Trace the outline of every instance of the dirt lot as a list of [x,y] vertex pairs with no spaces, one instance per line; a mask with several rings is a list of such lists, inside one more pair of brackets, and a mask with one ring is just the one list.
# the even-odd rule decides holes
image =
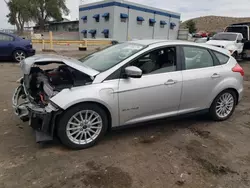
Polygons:
[[86,150],[78,151],[67,150],[57,141],[41,145],[36,144],[33,132],[27,123],[23,123],[14,115],[11,105],[11,97],[14,89],[17,85],[16,81],[20,75],[19,67],[11,63],[1,63],[0,68],[0,112],[0,188],[30,188],[86,188],[135,188],[139,187],[148,188],[173,188],[177,187],[192,188],[250,188],[250,84],[250,62],[244,62],[240,64],[245,68],[246,75],[245,80],[245,95],[232,118],[225,122],[214,122],[203,116],[174,120],[163,120],[138,127],[113,131],[106,136],[97,146]]

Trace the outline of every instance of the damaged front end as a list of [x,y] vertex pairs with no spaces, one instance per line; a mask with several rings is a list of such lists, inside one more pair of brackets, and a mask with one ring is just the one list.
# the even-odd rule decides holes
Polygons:
[[36,131],[36,141],[39,142],[53,140],[54,129],[55,125],[55,120],[58,115],[62,113],[62,110],[58,107],[54,105],[54,107],[50,102],[47,106],[43,107],[31,102],[28,96],[25,91],[25,86],[23,86],[23,80],[21,80],[21,84],[15,91],[12,100],[12,102],[15,114],[23,121],[25,122],[29,121],[29,125]]
[[62,113],[62,111],[59,107],[53,106],[49,103],[47,106],[43,107],[37,105],[31,102],[27,96],[23,85],[22,83],[15,91],[12,100],[13,107],[16,115],[23,121],[25,122],[29,121],[29,125],[36,131],[36,141],[39,142],[53,140],[54,129],[55,125],[55,120],[58,115]]
[[[36,131],[36,141],[39,142],[51,140],[53,139],[54,131],[56,124],[56,118],[64,111],[50,100],[52,98],[64,89],[68,89],[74,87],[92,84],[93,78],[98,72],[80,65],[76,60],[60,56],[46,56],[34,56],[26,59],[20,63],[23,74],[23,78],[19,79],[20,85],[16,89],[13,95],[12,101],[15,114],[23,121],[25,122],[29,121],[29,125]],[[40,68],[39,66],[43,65],[46,66],[51,64],[56,64],[56,68],[46,67]]]

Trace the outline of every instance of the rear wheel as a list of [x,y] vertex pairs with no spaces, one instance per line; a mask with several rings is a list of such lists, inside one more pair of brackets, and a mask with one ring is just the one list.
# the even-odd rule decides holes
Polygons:
[[58,135],[62,143],[68,147],[72,149],[83,149],[88,148],[96,144],[103,136],[106,132],[108,127],[108,121],[107,116],[104,110],[95,104],[84,104],[75,106],[66,111],[63,115],[59,121],[58,128]]
[[26,58],[26,53],[22,50],[17,50],[16,51],[15,50],[13,54],[13,58],[16,62],[20,62]]
[[236,93],[232,90],[225,90],[218,95],[213,102],[210,108],[210,114],[214,120],[219,121],[223,121],[228,119],[233,113],[234,112],[237,101]]

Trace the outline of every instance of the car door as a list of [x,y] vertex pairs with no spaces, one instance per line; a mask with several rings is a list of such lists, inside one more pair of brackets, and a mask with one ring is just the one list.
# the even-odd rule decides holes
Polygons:
[[217,84],[223,80],[223,73],[221,65],[218,65],[213,55],[210,51],[205,48],[192,46],[183,46],[183,64],[184,70],[182,71],[183,79],[183,87],[180,106],[180,114],[198,111],[203,110],[209,108],[208,104],[209,104],[211,97],[213,91]]
[[13,51],[13,45],[14,39],[13,37],[6,34],[4,34],[0,33],[0,56],[3,57],[11,56],[11,55]]
[[238,53],[242,53],[244,45],[244,43],[242,43],[243,36],[241,35],[243,34],[239,34],[236,41],[237,51]]
[[180,67],[180,59],[177,54],[180,48],[174,47],[167,47],[150,51],[150,52],[143,55],[125,66],[136,66],[142,70],[143,74],[141,78],[121,78],[119,84],[118,94],[119,98],[119,103],[120,125],[136,123],[170,116],[177,115],[179,109],[180,99],[182,87],[182,75]]

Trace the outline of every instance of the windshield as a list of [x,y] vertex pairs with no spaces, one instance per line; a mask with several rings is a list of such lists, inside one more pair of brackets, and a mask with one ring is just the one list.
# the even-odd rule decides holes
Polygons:
[[113,67],[122,61],[126,59],[132,55],[138,52],[144,48],[146,47],[143,45],[132,43],[123,43],[121,44],[117,44],[115,45],[105,49],[99,52],[97,52],[79,60],[83,63],[83,64],[87,66],[100,72],[103,72]]
[[237,37],[237,34],[223,33],[217,33],[219,34],[215,34],[212,39],[213,40],[222,40],[231,41],[235,41]]

